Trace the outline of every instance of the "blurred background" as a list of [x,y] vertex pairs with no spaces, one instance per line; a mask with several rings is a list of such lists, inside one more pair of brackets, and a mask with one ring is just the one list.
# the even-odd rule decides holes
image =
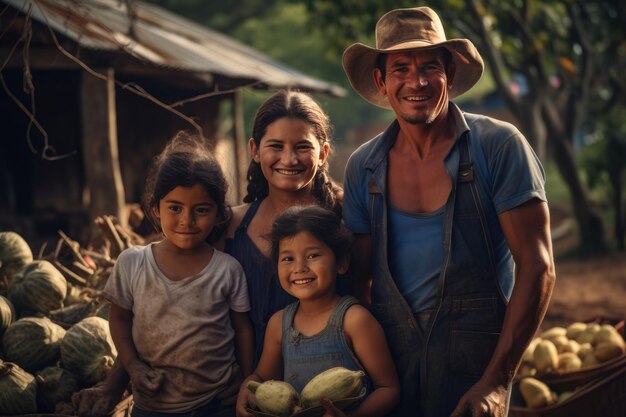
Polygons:
[[478,47],[487,68],[478,86],[454,100],[464,111],[480,113],[514,123],[527,137],[546,169],[558,282],[547,320],[551,324],[602,317],[623,317],[626,307],[626,256],[624,250],[626,199],[626,3],[616,0],[465,0],[436,0],[425,2],[378,0],[244,0],[232,1],[180,0],[123,1],[113,0],[0,0],[0,118],[0,230],[16,230],[30,243],[34,253],[61,229],[85,245],[93,238],[93,218],[110,213],[126,225],[136,207],[149,161],[177,129],[198,129],[212,142],[232,185],[230,202],[238,205],[245,192],[245,172],[248,164],[247,143],[255,110],[276,88],[296,88],[311,92],[329,114],[335,129],[330,173],[341,183],[346,159],[355,148],[387,127],[394,114],[369,105],[351,90],[341,66],[341,53],[353,41],[373,45],[376,20],[390,9],[428,5],[441,15],[448,38],[467,37]]

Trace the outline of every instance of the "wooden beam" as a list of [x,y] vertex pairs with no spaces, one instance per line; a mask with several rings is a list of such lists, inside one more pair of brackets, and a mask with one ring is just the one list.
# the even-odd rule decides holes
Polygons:
[[232,96],[233,103],[232,108],[234,147],[235,172],[237,173],[236,184],[231,185],[237,192],[237,202],[241,205],[243,197],[246,195],[247,188],[246,175],[249,162],[247,156],[247,142],[245,133],[243,108],[241,92],[237,91]]
[[[59,52],[56,48],[50,48],[30,47],[29,54],[29,65],[32,70],[77,70],[81,68],[78,64]],[[24,59],[21,48],[14,50],[5,68],[22,69],[24,65]],[[4,46],[0,46],[0,61],[5,62],[11,53],[10,47]]]
[[[82,142],[88,201],[91,222],[97,217],[104,215],[112,215],[117,217],[122,225],[126,225],[126,219],[124,213],[125,197],[121,174],[118,150],[117,135],[114,72],[113,68],[97,71],[107,75],[107,81],[92,76],[85,72],[81,73],[81,89],[80,93],[82,114]],[[96,230],[92,223],[92,231]]]

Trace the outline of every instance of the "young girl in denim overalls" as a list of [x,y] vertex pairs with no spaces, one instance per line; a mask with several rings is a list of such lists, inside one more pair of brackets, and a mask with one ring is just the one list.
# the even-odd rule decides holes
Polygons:
[[[366,371],[370,394],[355,408],[347,414],[351,416],[382,416],[392,409],[398,400],[399,386],[397,377],[381,326],[365,308],[357,304],[356,299],[350,296],[341,297],[335,290],[336,274],[347,272],[352,236],[334,212],[317,206],[291,207],[275,220],[269,238],[272,244],[272,258],[276,265],[281,288],[299,300],[272,316],[267,326],[262,355],[255,371],[242,385],[237,404],[237,415],[241,417],[251,416],[244,407],[254,404],[253,395],[245,388],[249,380],[260,381],[278,379],[288,381],[299,393],[311,378],[325,370],[339,366],[354,370]],[[327,414],[345,415],[328,401],[323,401]]]

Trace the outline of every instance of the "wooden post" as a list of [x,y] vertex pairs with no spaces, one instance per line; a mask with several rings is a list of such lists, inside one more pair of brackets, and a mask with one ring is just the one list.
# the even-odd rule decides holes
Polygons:
[[233,102],[232,107],[234,146],[235,170],[237,178],[237,183],[231,186],[237,189],[237,198],[238,204],[241,204],[243,198],[246,194],[247,188],[247,183],[246,178],[248,165],[247,150],[247,142],[245,133],[243,109],[242,99],[240,91],[236,91],[232,97]]
[[89,207],[91,225],[90,230],[95,231],[94,219],[98,216],[105,215],[112,215],[117,217],[122,225],[126,226],[127,221],[124,208],[125,204],[125,197],[119,160],[117,136],[114,68],[109,68],[101,72],[107,75],[107,81],[94,77],[86,72],[82,72],[80,91],[82,114],[82,143],[86,184],[85,202]]

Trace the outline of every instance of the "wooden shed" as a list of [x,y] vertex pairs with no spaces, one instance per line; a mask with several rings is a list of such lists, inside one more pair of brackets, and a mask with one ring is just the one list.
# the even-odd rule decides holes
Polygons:
[[244,87],[271,89],[288,87],[337,96],[345,94],[340,87],[301,73],[233,39],[150,4],[112,0],[0,0],[0,224],[0,230],[15,230],[27,236],[54,233],[58,227],[76,233],[98,215],[112,214],[125,219],[125,204],[138,201],[151,159],[174,133],[181,129],[198,130],[213,146],[231,185],[229,200],[234,203],[240,201],[247,162],[240,91]]

